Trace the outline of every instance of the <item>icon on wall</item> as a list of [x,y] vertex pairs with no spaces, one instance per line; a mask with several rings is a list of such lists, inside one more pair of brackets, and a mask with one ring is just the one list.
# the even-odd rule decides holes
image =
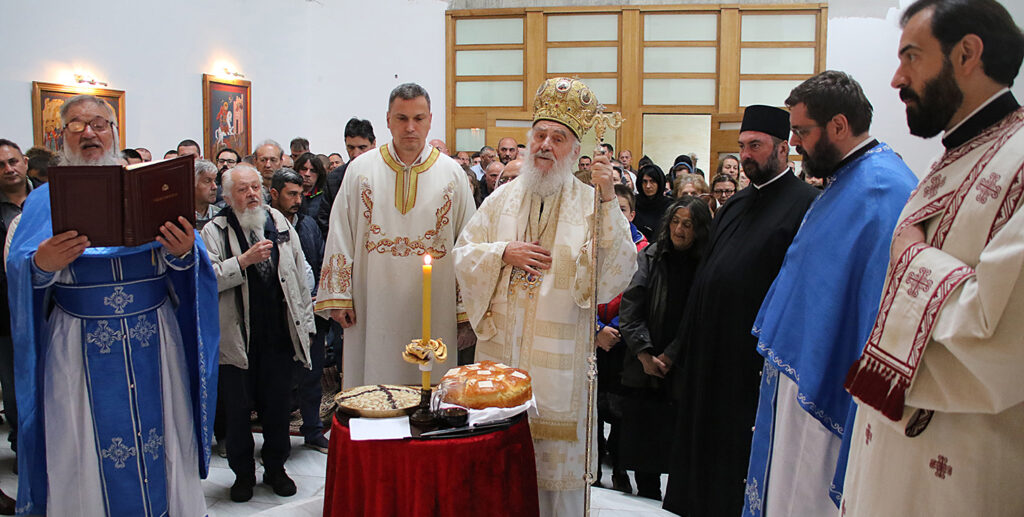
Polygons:
[[222,78],[208,74],[203,74],[203,115],[204,137],[204,156],[215,157],[219,151],[225,148],[232,148],[244,157],[251,153],[251,82],[244,80]]

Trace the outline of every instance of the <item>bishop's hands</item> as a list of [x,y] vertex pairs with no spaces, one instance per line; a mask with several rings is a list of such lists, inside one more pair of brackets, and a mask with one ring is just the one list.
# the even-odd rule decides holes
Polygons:
[[238,257],[239,268],[244,269],[253,264],[259,263],[269,259],[271,255],[273,244],[270,240],[264,239],[249,247],[247,251]]
[[41,270],[50,273],[62,270],[79,257],[90,244],[87,236],[79,235],[77,231],[71,230],[51,237],[41,242],[34,256],[35,265]]
[[601,199],[604,203],[615,199],[613,169],[610,163],[610,158],[606,155],[602,154],[593,157],[591,167],[591,180],[593,185],[599,189],[601,195]]
[[506,264],[522,269],[528,273],[540,276],[542,270],[546,270],[550,268],[552,260],[550,252],[544,248],[540,246],[539,241],[529,243],[521,241],[511,241],[506,246],[502,256],[502,261]]
[[900,256],[911,246],[917,243],[925,241],[926,237],[922,224],[915,224],[905,227],[893,236],[891,248],[891,262],[895,263]]
[[156,236],[156,240],[164,247],[167,252],[176,257],[182,258],[194,248],[195,236],[193,227],[185,217],[179,216],[178,221],[181,226],[176,225],[170,221],[166,222],[159,228],[161,235]]

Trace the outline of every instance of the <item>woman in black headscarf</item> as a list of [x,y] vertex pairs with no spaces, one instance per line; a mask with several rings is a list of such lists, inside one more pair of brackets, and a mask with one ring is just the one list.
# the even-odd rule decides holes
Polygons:
[[672,200],[664,195],[666,179],[662,169],[655,165],[648,165],[640,169],[637,174],[636,188],[638,192],[636,199],[636,215],[633,222],[642,234],[650,241],[654,241],[657,236],[666,210]]

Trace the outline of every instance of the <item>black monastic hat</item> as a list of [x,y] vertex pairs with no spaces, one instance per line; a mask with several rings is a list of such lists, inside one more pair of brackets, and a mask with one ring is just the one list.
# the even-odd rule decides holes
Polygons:
[[790,135],[790,124],[789,113],[782,109],[776,107],[764,105],[751,105],[746,108],[744,114],[740,130],[740,132],[749,131],[759,131],[784,140],[788,140]]

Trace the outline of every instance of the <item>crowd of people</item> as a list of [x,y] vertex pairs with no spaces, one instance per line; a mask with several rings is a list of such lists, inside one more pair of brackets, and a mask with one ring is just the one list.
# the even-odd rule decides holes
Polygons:
[[[1020,441],[1024,412],[1017,371],[1023,359],[1021,305],[1024,112],[1009,90],[1024,58],[1024,35],[995,0],[918,0],[901,15],[900,65],[893,78],[912,134],[927,138],[943,132],[944,154],[919,181],[893,149],[871,136],[873,109],[857,80],[840,71],[824,71],[798,85],[779,105],[745,107],[736,154],[723,155],[710,175],[686,152],[665,168],[606,143],[590,152],[580,142],[602,109],[584,80],[549,78],[536,93],[533,125],[522,144],[509,136],[472,154],[427,138],[432,123],[430,94],[414,82],[397,86],[387,99],[388,141],[379,146],[371,122],[353,117],[344,127],[345,153],[314,154],[307,139],[261,141],[249,156],[226,147],[207,157],[195,140],[186,139],[163,157],[194,156],[196,224],[183,217],[163,224],[155,242],[135,247],[95,247],[79,232],[51,233],[48,167],[152,162],[146,148],[122,149],[110,107],[91,94],[71,98],[60,111],[66,145],[57,155],[0,138],[0,211],[5,247],[0,384],[19,476],[17,501],[0,492],[0,514],[205,515],[201,483],[213,453],[225,456],[236,478],[228,493],[234,502],[250,500],[257,484],[252,415],[262,429],[263,482],[280,497],[297,493],[287,471],[290,414],[299,411],[304,445],[326,454],[330,445],[320,414],[323,384],[419,384],[420,372],[402,361],[400,350],[421,331],[420,264],[432,258],[431,335],[458,349],[433,369],[432,382],[454,365],[490,359],[530,371],[540,416],[532,419],[541,515],[581,516],[588,483],[657,500],[678,515],[1020,515],[1024,502],[1011,485],[1024,474]],[[586,357],[597,355],[597,398],[589,400]],[[612,480],[593,479],[583,475],[594,460],[609,464]],[[590,403],[597,409],[597,448],[586,450]]]

